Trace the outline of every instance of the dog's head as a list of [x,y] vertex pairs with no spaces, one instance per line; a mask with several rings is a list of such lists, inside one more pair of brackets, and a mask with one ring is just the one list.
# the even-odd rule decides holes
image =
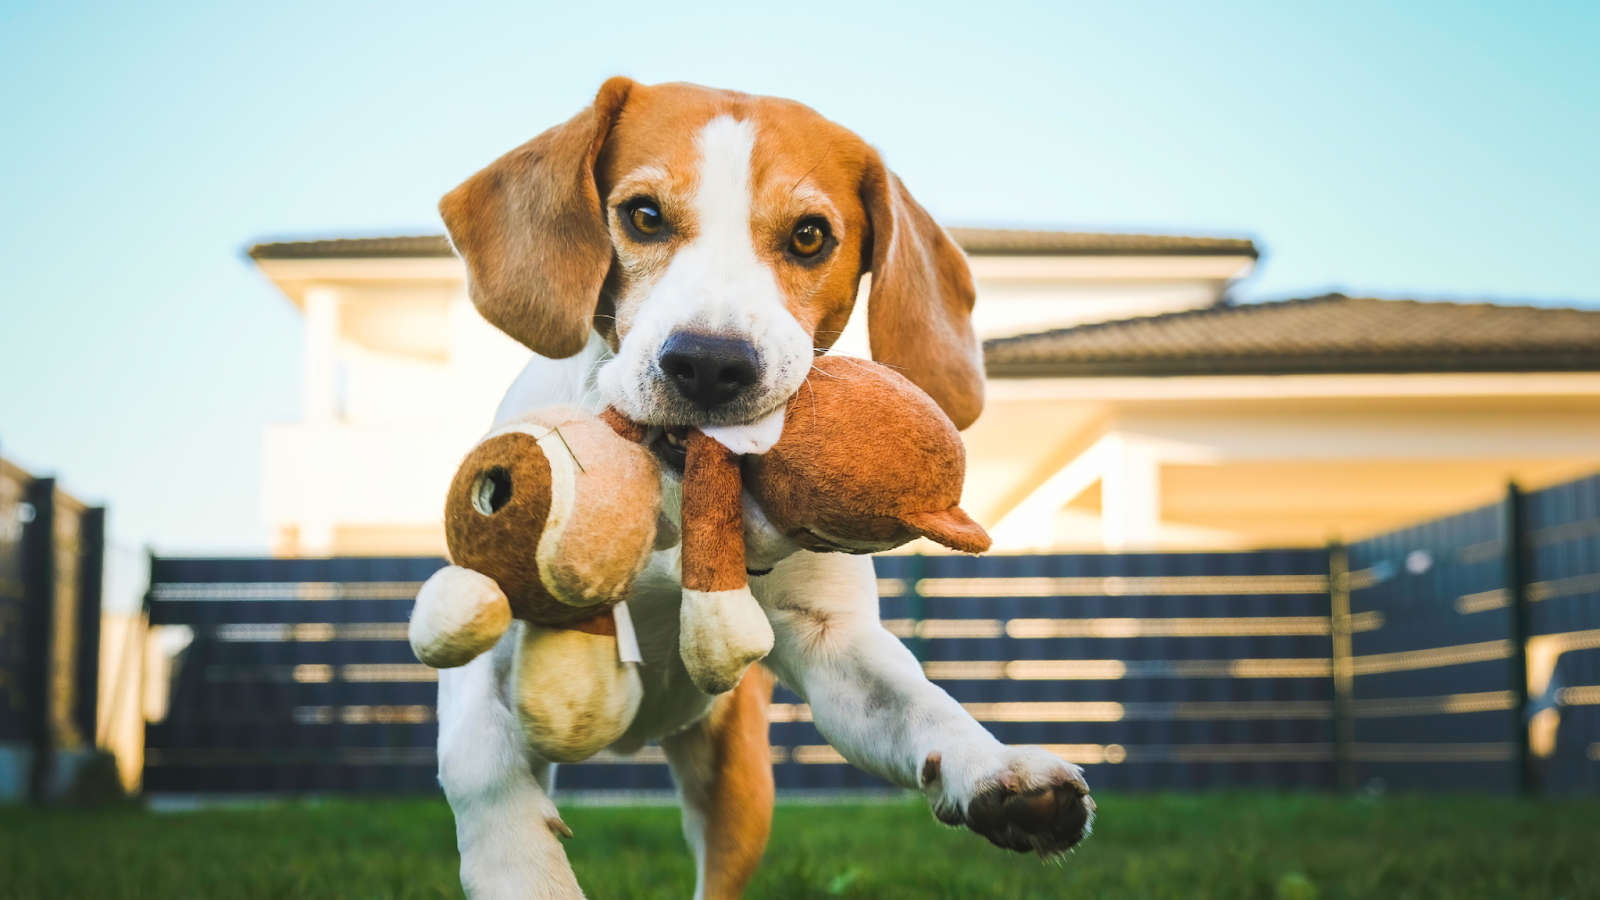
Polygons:
[[851,314],[862,274],[871,273],[868,318],[872,355],[927,391],[960,428],[972,423],[982,408],[982,361],[969,319],[975,293],[963,254],[861,138],[798,103],[679,84],[644,86],[620,77],[605,82],[591,107],[502,157],[445,196],[439,206],[453,243],[468,265],[470,297],[488,320],[542,356],[564,358],[580,352],[593,328],[604,336],[615,354],[599,374],[604,399],[637,421],[666,426],[746,425],[780,409],[807,376],[813,357],[833,345]]

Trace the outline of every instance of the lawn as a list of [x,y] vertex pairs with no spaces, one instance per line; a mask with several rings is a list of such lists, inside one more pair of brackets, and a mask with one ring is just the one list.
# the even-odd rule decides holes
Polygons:
[[[1537,802],[1475,797],[1388,797],[1372,800],[1311,795],[1109,795],[1101,797],[1097,832],[1066,860],[1054,864],[1001,852],[972,835],[938,826],[920,803],[820,806],[780,805],[765,863],[747,895],[753,898],[1169,898],[1321,898],[1600,898],[1600,801]],[[36,811],[0,808],[0,897],[11,898],[459,898],[450,810],[439,800],[342,800],[245,810],[151,813],[133,809]],[[694,881],[673,808],[571,808],[563,813],[577,836],[567,844],[584,887],[595,898],[688,898]]]

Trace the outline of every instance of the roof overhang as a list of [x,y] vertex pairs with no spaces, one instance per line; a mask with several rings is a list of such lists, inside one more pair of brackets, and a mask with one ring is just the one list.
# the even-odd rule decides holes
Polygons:
[[[1126,282],[1199,281],[1228,282],[1251,274],[1259,253],[1250,239],[1102,233],[951,228],[948,232],[967,253],[975,279],[987,281],[1016,282]],[[311,240],[259,243],[246,252],[268,277],[299,305],[310,284],[348,285],[460,283],[466,272],[443,235]]]
[[1150,256],[1122,255],[1099,256],[1077,255],[1048,256],[988,255],[968,253],[968,261],[973,277],[981,281],[1044,282],[1216,281],[1223,282],[1242,279],[1253,271],[1257,259],[1252,255],[1154,255]]
[[1570,353],[1540,353],[1479,355],[1467,354],[1436,354],[1352,356],[1292,356],[1270,357],[1118,360],[1099,362],[992,364],[985,369],[991,379],[1069,378],[1074,380],[1123,377],[1164,378],[1185,376],[1218,377],[1234,376],[1349,375],[1355,374],[1386,375],[1434,373],[1509,373],[1600,372],[1600,352]]
[[298,306],[303,306],[305,291],[312,285],[352,287],[372,287],[390,285],[417,287],[427,286],[450,287],[464,283],[466,276],[465,266],[457,257],[421,257],[292,259],[256,259],[257,264],[263,273]]
[[1019,379],[995,379],[986,386],[986,399],[996,401],[1021,400],[1062,400],[1089,403],[1124,401],[1252,400],[1410,397],[1431,398],[1462,397],[1600,397],[1600,371],[1572,372],[1547,372],[1495,373],[1474,372],[1389,374],[1374,373],[1147,377],[1058,377]]

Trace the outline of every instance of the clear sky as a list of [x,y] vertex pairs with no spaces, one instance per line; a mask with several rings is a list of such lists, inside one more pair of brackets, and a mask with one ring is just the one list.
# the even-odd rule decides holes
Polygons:
[[874,141],[922,202],[947,224],[1251,235],[1266,249],[1262,267],[1240,296],[1265,299],[1327,292],[1600,305],[1600,53],[1600,3],[1141,3],[465,3],[86,3],[0,1],[0,452],[39,473],[58,472],[71,492],[112,506],[112,534],[124,548],[150,543],[165,553],[264,552],[258,493],[262,427],[297,417],[300,355],[297,313],[241,256],[256,239],[439,232],[435,200],[479,166],[584,106],[605,76],[691,81],[802,100]]

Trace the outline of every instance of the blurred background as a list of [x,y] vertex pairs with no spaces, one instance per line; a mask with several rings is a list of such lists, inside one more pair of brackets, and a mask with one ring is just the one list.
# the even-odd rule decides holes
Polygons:
[[[1455,660],[1492,686],[1463,693],[1453,669],[1442,686],[1388,685],[1373,695],[1451,697],[1498,730],[1462,753],[1518,786],[1563,691],[1599,681],[1594,508],[1600,454],[1600,296],[1592,265],[1600,235],[1595,6],[1404,3],[758,5],[742,4],[42,4],[0,4],[0,245],[6,279],[0,293],[0,543],[0,578],[15,609],[0,624],[12,684],[79,681],[46,715],[64,746],[118,745],[126,785],[143,778],[143,718],[165,718],[180,660],[212,640],[223,664],[274,640],[295,653],[350,646],[350,659],[274,658],[286,690],[408,690],[401,700],[229,695],[305,726],[412,727],[401,743],[431,749],[431,685],[391,668],[411,661],[325,631],[333,604],[312,613],[161,613],[147,558],[212,558],[157,567],[168,600],[199,610],[227,584],[259,603],[312,593],[393,606],[337,614],[403,622],[410,595],[444,549],[438,515],[448,477],[528,354],[476,317],[434,209],[438,197],[492,159],[586,106],[604,77],[689,81],[800,100],[865,136],[971,257],[991,379],[990,407],[971,432],[967,506],[996,536],[999,569],[913,556],[884,561],[885,616],[971,703],[1059,702],[1068,686],[1118,710],[987,711],[1018,733],[1120,765],[1143,745],[1266,746],[1289,737],[1171,731],[1186,713],[1146,711],[1161,736],[1070,731],[1084,722],[1138,719],[1112,682],[1223,692],[1226,702],[1323,703],[1228,716],[1309,721],[1274,784],[1366,783],[1336,737],[1357,676],[1414,672],[1405,661],[1357,663],[1369,638],[1367,657],[1502,643]],[[1124,643],[1041,623],[1107,616],[1072,602],[1131,595],[1155,598],[1143,621],[1266,612],[1277,595],[1322,626],[1255,637],[1298,645]],[[1,774],[25,794],[33,742],[17,724]],[[1319,582],[1126,584],[1105,578],[1224,577],[1323,579]],[[1530,625],[1518,596],[1570,600],[1558,624]],[[1233,694],[1226,662],[1289,660]],[[1124,669],[1017,671],[1010,664],[1094,657]],[[1131,786],[1236,782],[1182,768]],[[1216,665],[1128,674],[1138,656]],[[271,622],[291,629],[276,640],[211,629]],[[1479,508],[1477,524],[1405,530]],[[1548,546],[1571,571],[1530,575]],[[54,613],[26,612],[29,592],[55,592]],[[1435,610],[1407,626],[1384,603]],[[216,558],[250,559],[279,569],[226,569]],[[1041,694],[989,696],[1009,679]],[[809,730],[803,703],[778,711]],[[432,757],[405,765],[426,785]],[[1600,785],[1589,760],[1572,784]],[[955,581],[1006,578],[1004,589]]]
[[[0,13],[3,153],[6,353],[0,357],[0,448],[29,471],[59,471],[76,494],[114,501],[113,542],[171,552],[269,552],[280,538],[261,495],[267,427],[304,420],[305,302],[245,255],[259,241],[438,234],[437,197],[498,155],[576,112],[611,73],[650,81],[683,80],[797,98],[873,141],[925,205],[950,226],[1249,238],[1254,264],[1196,266],[1186,277],[1244,302],[1344,294],[1587,307],[1598,301],[1590,266],[1600,191],[1590,152],[1597,139],[1593,9],[1446,4],[1352,4],[1319,12],[1262,4],[1013,4],[851,8],[846,24],[820,8],[507,5],[277,4],[248,11],[204,5],[9,4]],[[451,397],[481,410],[488,396]]]

